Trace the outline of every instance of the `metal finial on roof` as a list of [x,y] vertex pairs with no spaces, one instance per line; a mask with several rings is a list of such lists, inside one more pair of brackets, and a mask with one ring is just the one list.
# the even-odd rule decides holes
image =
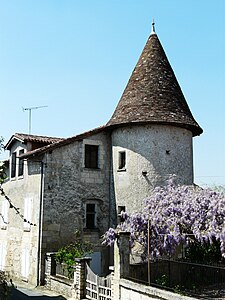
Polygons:
[[154,19],[153,17],[152,24],[152,30],[151,34],[155,34],[155,24]]

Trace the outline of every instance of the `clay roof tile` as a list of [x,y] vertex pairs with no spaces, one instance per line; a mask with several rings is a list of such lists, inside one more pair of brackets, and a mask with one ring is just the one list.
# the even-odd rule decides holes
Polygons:
[[111,118],[107,124],[108,127],[119,126],[126,124],[149,123],[153,123],[168,124],[186,128],[192,131],[193,136],[200,135],[203,131],[193,117],[177,80],[160,42],[155,32],[152,32],[145,46],[141,55],[131,76],[119,102]]

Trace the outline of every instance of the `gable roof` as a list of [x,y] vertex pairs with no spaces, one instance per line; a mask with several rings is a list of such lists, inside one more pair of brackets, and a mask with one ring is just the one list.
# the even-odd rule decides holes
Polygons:
[[192,131],[193,136],[200,135],[203,131],[193,117],[180,87],[170,64],[168,60],[161,44],[155,32],[153,31],[150,36],[136,65],[119,102],[111,118],[107,124],[107,126],[120,126],[126,124],[154,123],[159,124],[168,124],[180,127],[186,128]]
[[67,138],[59,140],[55,142],[39,148],[29,151],[21,155],[21,157],[29,157],[45,153],[54,149],[57,148],[67,145],[73,142],[82,140],[95,134],[105,131],[107,128],[106,126],[102,126],[92,130]]
[[12,147],[11,146],[15,141],[15,140],[19,141],[23,143],[30,142],[32,142],[36,144],[40,144],[40,146],[51,144],[56,142],[64,140],[64,138],[51,137],[35,135],[19,133],[15,133],[15,134],[11,136],[11,137],[7,143],[4,148],[7,150],[8,150]]

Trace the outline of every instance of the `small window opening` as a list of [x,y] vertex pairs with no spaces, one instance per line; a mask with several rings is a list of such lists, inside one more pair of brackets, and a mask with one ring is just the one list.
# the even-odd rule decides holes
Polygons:
[[125,151],[121,151],[120,153],[119,151],[119,165],[118,167],[121,171],[121,169],[125,169],[126,163],[126,152]]
[[86,203],[86,228],[91,229],[92,229],[96,228],[96,204],[92,203],[88,203],[87,205]]
[[13,154],[12,152],[11,163],[11,178],[14,178],[16,175],[16,152],[14,152]]
[[90,168],[97,169],[98,167],[98,154],[99,146],[95,145],[90,145],[86,144],[85,147],[85,166],[86,168]]
[[[24,172],[24,159],[23,158],[19,158],[19,167],[18,176],[22,176]],[[23,154],[24,154],[24,149],[23,149],[19,151],[19,156]]]
[[125,221],[125,219],[123,215],[124,212],[125,214],[126,208],[125,206],[118,206],[118,219],[117,217],[118,224],[119,224]]

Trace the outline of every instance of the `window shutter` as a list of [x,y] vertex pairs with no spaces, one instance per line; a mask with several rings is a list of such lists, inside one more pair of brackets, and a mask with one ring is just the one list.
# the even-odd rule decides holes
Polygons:
[[1,224],[1,228],[3,228],[3,229],[7,227],[8,219],[8,209],[9,205],[7,200],[5,199],[3,199],[2,202],[2,209]]
[[28,279],[29,273],[29,265],[30,259],[29,254],[29,250],[28,248],[24,248],[22,251],[21,269],[21,274],[24,279]]
[[31,222],[32,208],[32,199],[30,198],[25,198],[24,203],[24,230],[25,230],[29,231],[31,227],[31,226],[27,221]]
[[5,267],[6,250],[6,242],[5,244],[4,242],[0,244],[0,270],[4,271]]

